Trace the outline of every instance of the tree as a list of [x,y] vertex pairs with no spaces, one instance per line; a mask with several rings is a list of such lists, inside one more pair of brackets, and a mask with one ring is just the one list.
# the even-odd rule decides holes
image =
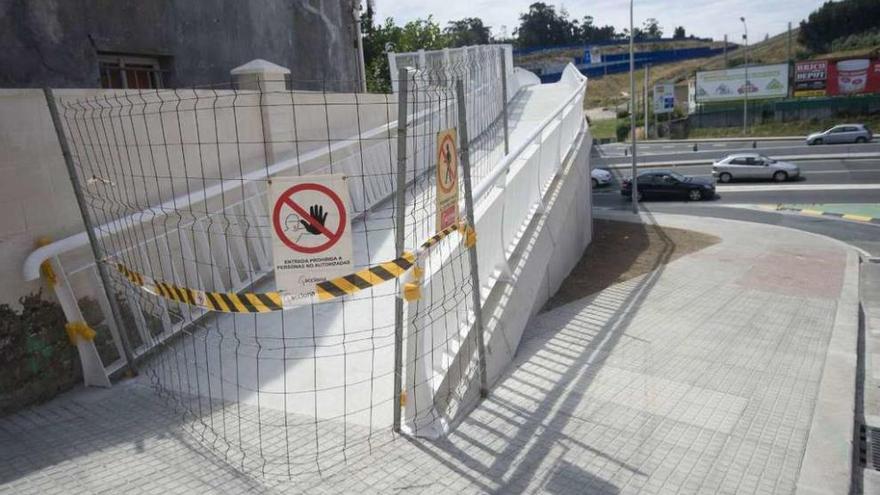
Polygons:
[[420,49],[431,50],[443,48],[448,46],[448,38],[430,15],[427,19],[419,19],[409,22],[402,27],[395,25],[393,18],[386,18],[384,24],[376,25],[373,18],[374,14],[372,2],[368,2],[366,10],[362,14],[361,18],[363,34],[363,44],[368,92],[387,92],[391,91],[389,68],[387,58],[387,51],[403,52],[414,51]]
[[837,2],[829,1],[810,14],[806,20],[801,21],[798,36],[799,41],[812,51],[819,53],[827,51],[834,40],[874,29],[880,25],[880,3],[876,0],[844,0]]
[[659,25],[659,21],[654,18],[649,18],[644,21],[642,30],[643,34],[643,39],[660,39],[663,33],[662,29]]
[[686,35],[685,30],[683,26],[679,26],[674,29],[673,39],[677,39],[677,40],[686,38]]
[[484,25],[480,18],[469,17],[456,21],[450,21],[444,30],[444,34],[447,36],[449,45],[455,47],[483,44],[488,44],[490,41],[490,28]]
[[584,17],[577,27],[576,32],[576,38],[580,41],[586,44],[596,42],[610,40],[615,38],[616,34],[615,28],[609,25],[598,27],[593,24],[594,18],[588,15]]
[[557,13],[554,7],[541,2],[536,2],[530,5],[528,12],[520,14],[520,24],[514,33],[519,47],[544,46],[555,46],[575,43],[578,37],[576,35],[577,23],[571,21],[565,11]]

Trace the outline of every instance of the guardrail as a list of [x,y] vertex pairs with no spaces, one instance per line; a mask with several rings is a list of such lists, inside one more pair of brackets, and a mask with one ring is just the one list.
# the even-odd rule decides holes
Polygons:
[[[328,146],[305,152],[202,189],[193,191],[136,212],[128,212],[97,227],[95,231],[99,238],[121,236],[131,231],[146,230],[156,222],[161,224],[169,212],[202,213],[202,218],[191,218],[173,225],[162,225],[159,235],[134,235],[135,245],[108,254],[115,257],[128,256],[154,267],[155,273],[164,273],[171,281],[186,273],[201,287],[209,286],[218,291],[238,292],[256,283],[272,271],[266,208],[266,181],[273,176],[291,172],[316,174],[332,172],[360,176],[360,180],[348,181],[355,221],[373,206],[389,199],[395,192],[395,183],[387,178],[386,165],[397,162],[397,148],[386,143],[396,135],[397,120],[328,142]],[[59,299],[71,302],[71,320],[83,320],[70,278],[78,278],[86,286],[101,287],[96,264],[87,253],[89,239],[84,231],[40,247],[28,255],[23,265],[24,279],[33,280],[40,276],[40,266],[47,261],[57,266]],[[171,321],[167,300],[149,295],[142,295],[160,308],[161,319],[140,311],[131,294],[125,291],[119,296],[126,300],[127,312],[134,325],[132,355],[136,358],[178,332],[188,323],[202,315],[202,310],[190,309],[188,318]],[[102,290],[93,290],[93,294],[113,338],[119,358],[101,367],[110,375],[127,364],[119,336],[122,330],[111,317],[110,302]],[[428,105],[407,115],[407,128],[425,133],[438,127],[437,107]],[[266,98],[268,111],[279,105],[273,99],[290,99],[289,93],[281,91],[229,91],[233,98],[259,97],[261,108]],[[485,76],[467,86],[468,100],[486,99],[500,93]],[[513,97],[520,85],[538,82],[508,65],[507,77],[516,84],[509,97]],[[406,168],[408,184],[424,175],[429,165],[428,161],[413,160],[414,165]],[[492,124],[499,116],[483,113],[468,118],[478,132]],[[210,225],[223,225],[226,218],[241,219],[226,232],[213,232]],[[154,94],[158,102],[172,101],[178,93]],[[229,250],[212,247],[211,238],[219,235]],[[476,181],[485,167],[476,167],[473,173]],[[420,80],[423,88],[430,88],[434,81]],[[96,104],[96,117],[103,117],[103,108]],[[113,187],[98,180],[93,187]],[[305,169],[307,163],[326,164]],[[424,73],[413,73],[411,77],[427,77]],[[465,54],[485,51],[466,49]],[[107,383],[105,378],[90,383]],[[209,95],[216,99],[219,93],[215,91]],[[450,82],[438,79],[438,85]]]
[[[529,223],[544,211],[544,196],[586,124],[582,108],[587,80],[570,64],[566,69],[560,83],[570,87],[570,94],[542,120],[483,177],[473,190],[475,225],[479,240],[476,244],[480,299],[485,302],[497,283],[513,282],[508,261],[519,244]],[[413,303],[409,309],[410,321],[409,328],[419,329],[419,335],[410,335],[407,341],[418,347],[408,352],[407,383],[428,384],[410,391],[414,408],[407,407],[407,425],[417,435],[437,438],[448,431],[445,411],[438,411],[437,403],[450,403],[447,389],[456,389],[458,384],[450,385],[449,381],[465,381],[469,378],[463,374],[455,376],[453,380],[432,380],[433,376],[443,376],[456,370],[449,363],[469,361],[460,354],[474,351],[467,343],[473,338],[471,326],[458,328],[457,347],[433,366],[415,366],[417,356],[427,355],[433,351],[429,335],[446,333],[450,331],[445,320],[419,310]],[[445,294],[444,280],[456,279],[453,271],[447,264],[429,259],[433,256],[452,258],[459,256],[464,248],[458,247],[451,250],[439,250],[428,257],[426,274],[423,285],[425,294]]]

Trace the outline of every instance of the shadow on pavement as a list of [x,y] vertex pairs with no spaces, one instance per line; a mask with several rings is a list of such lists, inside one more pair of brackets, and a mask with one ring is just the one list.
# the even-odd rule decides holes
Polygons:
[[[571,421],[584,422],[589,418],[577,417],[578,407],[608,357],[628,329],[640,306],[662,275],[676,248],[675,242],[660,229],[656,230],[658,249],[647,266],[647,275],[635,282],[611,287],[585,302],[584,308],[598,307],[605,317],[601,319],[582,318],[578,311],[567,313],[567,321],[559,321],[559,329],[533,333],[527,328],[519,347],[515,361],[490,394],[448,438],[433,443],[433,449],[416,440],[410,442],[484,491],[499,493],[513,493],[538,489],[533,483],[538,482],[541,490],[553,493],[572,493],[578,491],[587,493],[616,494],[619,488],[563,458],[567,451],[576,458],[583,456],[598,457],[636,476],[647,477],[646,473],[566,433],[566,427]],[[634,224],[632,248],[612,271],[625,272],[648,244],[646,231],[651,225]],[[546,472],[538,469],[551,458],[556,459],[543,480],[535,480]],[[526,369],[525,365],[542,368],[540,376]],[[480,457],[471,454],[475,445]],[[649,213],[648,224],[655,223]]]

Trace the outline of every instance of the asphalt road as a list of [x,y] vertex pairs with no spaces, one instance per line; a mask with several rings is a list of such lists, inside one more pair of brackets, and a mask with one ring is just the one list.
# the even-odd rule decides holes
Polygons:
[[[830,237],[852,245],[865,251],[871,256],[880,257],[880,226],[871,224],[847,221],[828,217],[815,217],[799,215],[795,213],[763,211],[762,210],[730,206],[722,206],[711,203],[678,203],[670,202],[646,203],[639,206],[643,211],[663,213],[692,215],[762,223],[801,230]],[[606,209],[621,209],[630,210],[630,203],[619,201],[612,207],[597,206],[597,210]]]
[[[798,163],[803,174],[799,180],[783,183],[761,182],[755,181],[730,183],[717,186],[718,197],[714,200],[717,204],[794,203],[880,203],[880,159],[836,159],[830,160],[805,161]],[[595,201],[597,206],[611,206],[622,201],[619,191],[620,178],[631,176],[628,169],[609,169],[616,181],[609,186],[603,186],[596,190]],[[680,165],[669,168],[683,174],[701,177],[711,177],[711,165]]]
[[[796,161],[801,168],[802,176],[799,180],[779,184],[771,182],[737,182],[717,186],[718,195],[714,200],[698,202],[675,200],[659,200],[643,201],[640,208],[649,211],[686,214],[751,221],[789,227],[828,236],[854,245],[876,256],[880,256],[880,226],[825,217],[811,217],[785,212],[773,212],[741,207],[745,205],[791,203],[880,203],[880,158],[849,158]],[[614,184],[596,189],[593,196],[596,209],[631,209],[630,201],[619,194],[619,180],[630,176],[628,168],[609,168],[615,179]],[[711,164],[692,164],[667,167],[685,175],[711,177]],[[844,152],[848,145],[812,147],[801,146],[794,154],[806,154],[803,150],[823,149],[823,153]],[[880,142],[851,146],[856,152],[880,151]],[[675,150],[670,153],[659,155],[648,158],[653,161],[676,161],[675,157],[685,155]],[[774,149],[785,150],[793,143],[785,141],[758,142],[759,146],[781,144]],[[597,168],[607,164],[609,160],[593,156],[592,165]],[[711,146],[717,143],[700,143],[701,146]],[[787,154],[766,152],[770,156]],[[720,156],[728,152],[715,152]],[[689,153],[688,159],[694,159]]]
[[[700,150],[711,151],[715,150],[722,151],[748,149],[752,147],[752,140],[745,140],[741,141],[718,141],[709,143],[705,142],[655,141],[645,141],[637,143],[637,153],[652,154],[666,154],[692,152],[695,143]],[[803,144],[803,140],[799,139],[768,141],[754,141],[758,147],[767,149],[799,147]],[[624,154],[624,150],[629,148],[629,143],[611,143],[599,147],[605,156],[618,156]]]
[[[818,155],[860,153],[880,153],[880,143],[875,140],[870,143],[808,146],[801,141],[756,141],[756,147],[752,148],[751,143],[721,141],[692,143],[658,142],[637,143],[637,161],[641,164],[697,160],[715,160],[733,153],[744,152],[757,152],[772,157],[799,155]],[[618,143],[593,147],[593,158],[604,165],[622,165],[630,162],[631,158],[623,152],[629,149],[629,145]],[[692,151],[696,143],[698,150]]]

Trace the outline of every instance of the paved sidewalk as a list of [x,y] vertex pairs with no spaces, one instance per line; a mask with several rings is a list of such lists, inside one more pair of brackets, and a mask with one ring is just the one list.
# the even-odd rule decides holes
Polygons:
[[244,492],[371,493],[413,492],[452,493],[794,493],[807,449],[828,347],[838,319],[839,295],[852,280],[854,254],[839,242],[778,227],[704,218],[656,215],[660,224],[702,231],[720,237],[722,242],[594,295],[541,314],[527,330],[514,364],[485,401],[445,441],[433,442],[400,438],[323,474],[282,481],[245,476],[196,441],[179,418],[138,379],[104,390],[77,390],[47,404],[0,420],[0,493],[240,493]]

